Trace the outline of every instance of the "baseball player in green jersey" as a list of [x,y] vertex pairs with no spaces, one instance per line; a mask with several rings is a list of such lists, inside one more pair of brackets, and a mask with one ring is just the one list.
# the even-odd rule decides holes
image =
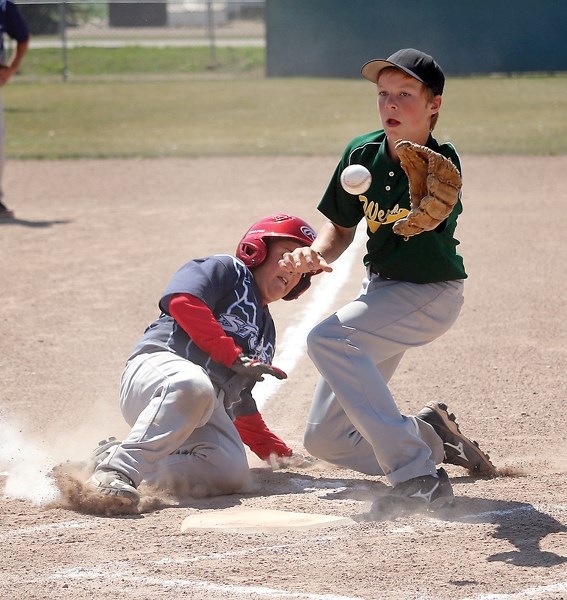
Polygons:
[[[398,234],[393,224],[412,218],[416,202],[410,195],[407,176],[395,146],[401,139],[444,161],[447,156],[460,172],[460,158],[451,143],[440,144],[431,136],[441,107],[445,76],[434,58],[414,49],[402,49],[386,59],[371,60],[362,67],[362,75],[376,85],[382,129],[356,138],[347,146],[318,208],[328,218],[311,247],[298,248],[283,258],[281,264],[302,272],[331,271],[329,264],[338,259],[353,240],[358,223],[365,218],[368,238],[364,263],[366,271],[360,296],[317,325],[308,335],[308,353],[320,373],[305,433],[305,448],[317,458],[371,475],[384,475],[391,486],[387,496],[391,503],[430,509],[453,503],[453,490],[445,470],[437,466],[444,462],[466,467],[472,474],[493,475],[495,467],[474,441],[462,434],[454,417],[443,403],[431,402],[415,416],[402,416],[387,385],[407,349],[433,342],[453,325],[462,307],[464,281],[467,277],[461,256],[455,251],[459,241],[453,236],[462,208],[459,189],[455,189],[451,213],[428,229],[410,226],[411,233]],[[352,163],[365,166],[372,176],[368,191],[354,196],[340,185],[341,172]],[[449,196],[454,192],[441,181],[437,182]]]

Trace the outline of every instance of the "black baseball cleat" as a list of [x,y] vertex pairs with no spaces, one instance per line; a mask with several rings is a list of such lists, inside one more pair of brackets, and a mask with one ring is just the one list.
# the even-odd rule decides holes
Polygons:
[[13,211],[9,209],[5,208],[0,208],[0,220],[11,220],[15,218],[15,215]]
[[436,475],[426,475],[410,479],[395,486],[385,495],[377,499],[373,504],[371,514],[376,517],[389,517],[398,516],[410,512],[433,511],[453,504],[454,498],[452,487],[447,474],[443,468],[439,468]]
[[436,475],[426,475],[414,478],[395,486],[386,494],[377,498],[373,503],[368,516],[373,520],[394,520],[401,516],[423,512],[432,512],[446,507],[450,508],[454,501],[453,490],[447,474],[443,468],[439,468]]
[[436,402],[430,402],[419,412],[415,416],[431,425],[443,442],[445,453],[444,463],[460,466],[468,470],[471,475],[492,476],[496,475],[496,469],[490,460],[489,456],[480,449],[477,442],[468,438],[461,433],[454,414],[448,412],[448,408],[444,403]]

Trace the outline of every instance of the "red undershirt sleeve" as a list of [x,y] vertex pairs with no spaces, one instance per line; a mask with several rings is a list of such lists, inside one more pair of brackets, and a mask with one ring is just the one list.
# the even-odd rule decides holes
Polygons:
[[[214,360],[230,367],[243,351],[222,328],[207,305],[199,299],[189,294],[176,294],[169,300],[169,313],[192,339],[200,349],[207,353]],[[269,429],[260,413],[256,413],[240,416],[235,419],[234,424],[243,442],[257,455],[263,460],[267,460],[273,453],[279,457],[289,456],[294,452],[280,438]]]
[[202,301],[196,297],[189,294],[176,294],[169,300],[169,313],[175,320],[192,339],[198,347],[209,355],[214,360],[229,368],[243,351],[230,336],[228,336],[214,316],[209,307]]
[[262,460],[268,460],[270,455],[274,454],[279,457],[287,457],[292,455],[293,451],[286,445],[284,441],[271,431],[266,424],[261,414],[259,412],[252,414],[239,416],[234,420],[234,424],[244,444]]

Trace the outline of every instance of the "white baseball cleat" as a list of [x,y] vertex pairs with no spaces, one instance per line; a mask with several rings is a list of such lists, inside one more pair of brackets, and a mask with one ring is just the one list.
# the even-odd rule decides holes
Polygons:
[[85,484],[88,490],[102,494],[115,497],[123,502],[122,503],[131,507],[135,507],[139,503],[140,495],[132,481],[124,474],[118,471],[100,469],[95,471]]

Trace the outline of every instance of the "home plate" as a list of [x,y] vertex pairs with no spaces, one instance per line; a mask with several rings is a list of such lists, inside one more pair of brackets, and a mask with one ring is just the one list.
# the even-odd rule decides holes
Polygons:
[[233,508],[214,510],[192,514],[184,519],[181,526],[181,531],[202,530],[213,530],[243,533],[273,533],[294,530],[302,530],[356,524],[352,518],[319,514],[295,512],[265,509],[259,509],[239,506]]

